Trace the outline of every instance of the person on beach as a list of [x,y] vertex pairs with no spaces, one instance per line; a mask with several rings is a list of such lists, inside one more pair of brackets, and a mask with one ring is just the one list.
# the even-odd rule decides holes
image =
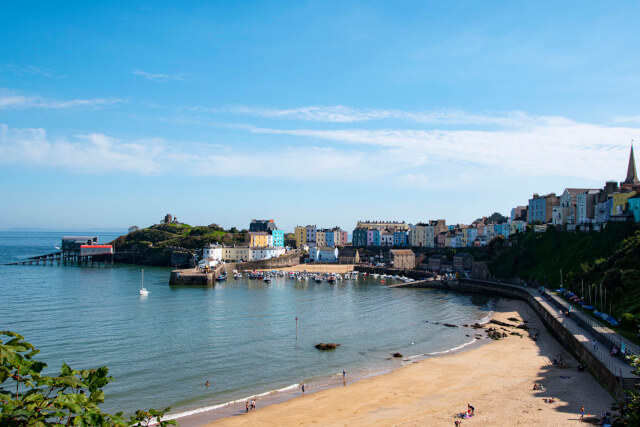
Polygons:
[[346,377],[346,373],[344,369],[342,373],[343,375],[343,379],[347,378]]
[[246,404],[246,413],[250,412],[249,411],[249,401],[247,401]]
[[251,409],[254,410],[256,409],[256,404],[255,399],[252,399],[251,404]]
[[585,409],[584,404],[583,404],[580,409],[581,410],[581,414],[580,419],[583,420],[584,414]]
[[474,414],[475,408],[469,404],[468,405],[468,414],[469,416],[473,416]]
[[305,392],[305,387],[304,382],[301,387],[302,391],[303,396]]

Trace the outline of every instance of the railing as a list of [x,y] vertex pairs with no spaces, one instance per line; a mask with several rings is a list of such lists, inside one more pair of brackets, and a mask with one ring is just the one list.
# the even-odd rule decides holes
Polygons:
[[567,311],[571,308],[570,315],[578,324],[592,334],[598,341],[611,347],[615,347],[620,351],[624,342],[625,345],[625,355],[632,356],[638,356],[639,354],[635,345],[630,343],[619,334],[610,329],[611,332],[602,332],[602,329],[609,328],[580,311],[576,311],[574,307],[567,302],[546,292],[543,293],[547,300],[552,302],[558,307]]

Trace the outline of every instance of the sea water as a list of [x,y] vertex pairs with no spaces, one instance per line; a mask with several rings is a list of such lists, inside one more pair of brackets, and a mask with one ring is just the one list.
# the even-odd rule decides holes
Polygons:
[[[481,321],[490,313],[491,301],[484,298],[432,290],[389,288],[378,279],[361,277],[352,281],[343,280],[334,285],[279,277],[268,283],[247,278],[227,280],[208,287],[168,286],[170,268],[144,267],[144,286],[152,292],[146,297],[139,296],[142,267],[133,265],[59,266],[55,264],[0,266],[0,330],[13,330],[42,350],[38,357],[50,364],[47,373],[54,374],[64,362],[77,369],[107,366],[115,380],[105,388],[106,396],[103,410],[112,412],[172,406],[172,413],[180,415],[277,390],[292,391],[302,382],[318,387],[329,384],[345,370],[349,379],[391,370],[416,356],[443,352],[465,345],[474,339],[470,329],[445,327],[442,323],[463,324]],[[54,251],[62,235],[75,233],[0,232],[0,264]],[[321,341],[341,344],[336,350],[322,352],[313,346]],[[101,242],[107,242],[118,236],[98,234]],[[397,351],[405,357],[398,359],[390,356]]]

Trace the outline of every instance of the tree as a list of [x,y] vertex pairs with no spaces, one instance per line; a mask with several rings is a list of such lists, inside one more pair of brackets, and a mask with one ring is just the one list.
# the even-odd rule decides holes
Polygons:
[[159,426],[178,425],[174,420],[161,420],[170,409],[159,411],[152,409],[148,411],[138,411],[127,420],[121,411],[113,415],[101,411],[98,405],[104,402],[105,395],[102,390],[113,378],[108,376],[108,367],[101,367],[96,369],[74,370],[64,363],[58,376],[45,376],[41,374],[47,363],[32,358],[39,352],[32,344],[25,341],[23,336],[10,331],[0,331],[0,426],[32,426],[36,427],[63,426],[145,426],[154,420]]

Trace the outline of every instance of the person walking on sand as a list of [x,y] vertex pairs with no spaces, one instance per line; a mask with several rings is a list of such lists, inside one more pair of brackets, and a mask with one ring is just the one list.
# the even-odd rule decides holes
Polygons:
[[246,401],[246,413],[250,412],[249,411],[249,401]]
[[302,391],[303,396],[305,392],[305,387],[304,382],[301,387]]
[[256,404],[255,399],[252,399],[251,404],[251,409],[254,410],[256,409]]
[[584,413],[585,409],[584,404],[582,404],[580,410],[581,410],[581,414],[580,418],[582,421],[584,417]]

